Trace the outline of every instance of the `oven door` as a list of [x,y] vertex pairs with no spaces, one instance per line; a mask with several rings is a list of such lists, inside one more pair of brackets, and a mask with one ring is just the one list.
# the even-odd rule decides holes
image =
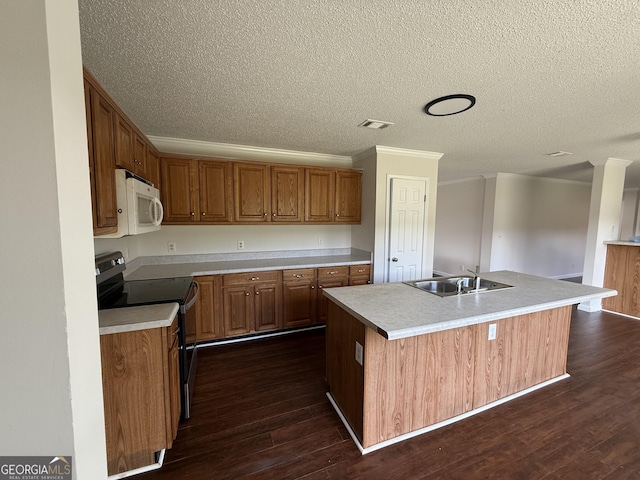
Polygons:
[[181,352],[181,372],[183,396],[182,409],[182,415],[185,420],[191,417],[190,407],[191,399],[194,389],[197,366],[196,327],[196,321],[195,304],[199,295],[199,285],[194,281],[191,286],[185,303],[180,306],[180,312],[179,319],[181,323],[181,344],[180,348]]

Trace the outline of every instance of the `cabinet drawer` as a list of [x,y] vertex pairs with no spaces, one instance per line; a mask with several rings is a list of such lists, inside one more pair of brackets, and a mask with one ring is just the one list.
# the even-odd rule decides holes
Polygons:
[[337,266],[335,267],[324,267],[318,268],[318,279],[320,280],[329,278],[340,277],[348,277],[349,266]]
[[308,268],[304,269],[283,270],[283,280],[285,283],[290,282],[311,280],[315,279],[315,268]]
[[349,267],[349,275],[352,276],[369,276],[370,274],[370,265],[366,264],[367,265],[353,265]]
[[223,275],[223,286],[240,285],[244,285],[248,283],[267,282],[275,282],[279,281],[279,277],[280,271],[259,271],[255,272],[248,272],[236,274],[227,274]]

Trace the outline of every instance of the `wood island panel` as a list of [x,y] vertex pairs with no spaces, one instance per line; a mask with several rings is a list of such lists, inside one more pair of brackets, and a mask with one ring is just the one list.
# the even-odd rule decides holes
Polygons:
[[[571,305],[493,321],[394,340],[388,340],[330,300],[326,331],[327,351],[327,379],[331,395],[364,449],[458,416],[565,374],[571,311]],[[355,359],[355,341],[365,346],[363,367]],[[496,323],[496,339],[488,340],[488,325]]]
[[439,422],[471,410],[473,401],[474,353],[477,326],[469,326],[430,334],[389,341],[369,328],[366,332],[364,395],[364,431],[362,444],[364,448]]
[[607,310],[640,318],[639,292],[640,286],[640,247],[636,246],[618,245],[608,244],[607,248],[606,263],[604,279],[604,287],[618,290],[618,295],[602,299],[602,307]]
[[[479,325],[475,375],[473,408],[480,407],[566,373],[566,364],[571,310],[571,306],[559,308],[513,317]],[[490,324],[496,323],[496,340],[488,340],[488,329]]]
[[359,321],[332,302],[328,302],[329,313],[326,327],[327,363],[327,379],[333,399],[338,405],[347,421],[358,438],[363,442],[364,371],[362,366],[355,360],[355,341],[364,346],[365,342],[365,326]]

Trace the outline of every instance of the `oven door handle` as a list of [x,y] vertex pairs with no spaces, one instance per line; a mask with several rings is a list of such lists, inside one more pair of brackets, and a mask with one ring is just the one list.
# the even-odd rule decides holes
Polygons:
[[195,292],[190,300],[185,304],[180,306],[180,312],[183,314],[187,312],[195,303],[196,302],[199,295],[199,290],[200,288],[198,283],[193,281],[192,285],[192,289],[196,291]]

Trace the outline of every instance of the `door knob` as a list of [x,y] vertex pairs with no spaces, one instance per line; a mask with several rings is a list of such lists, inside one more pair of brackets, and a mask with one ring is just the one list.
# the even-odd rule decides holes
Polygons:
[[392,260],[392,262],[398,262],[398,258],[396,257],[394,257],[390,260]]

